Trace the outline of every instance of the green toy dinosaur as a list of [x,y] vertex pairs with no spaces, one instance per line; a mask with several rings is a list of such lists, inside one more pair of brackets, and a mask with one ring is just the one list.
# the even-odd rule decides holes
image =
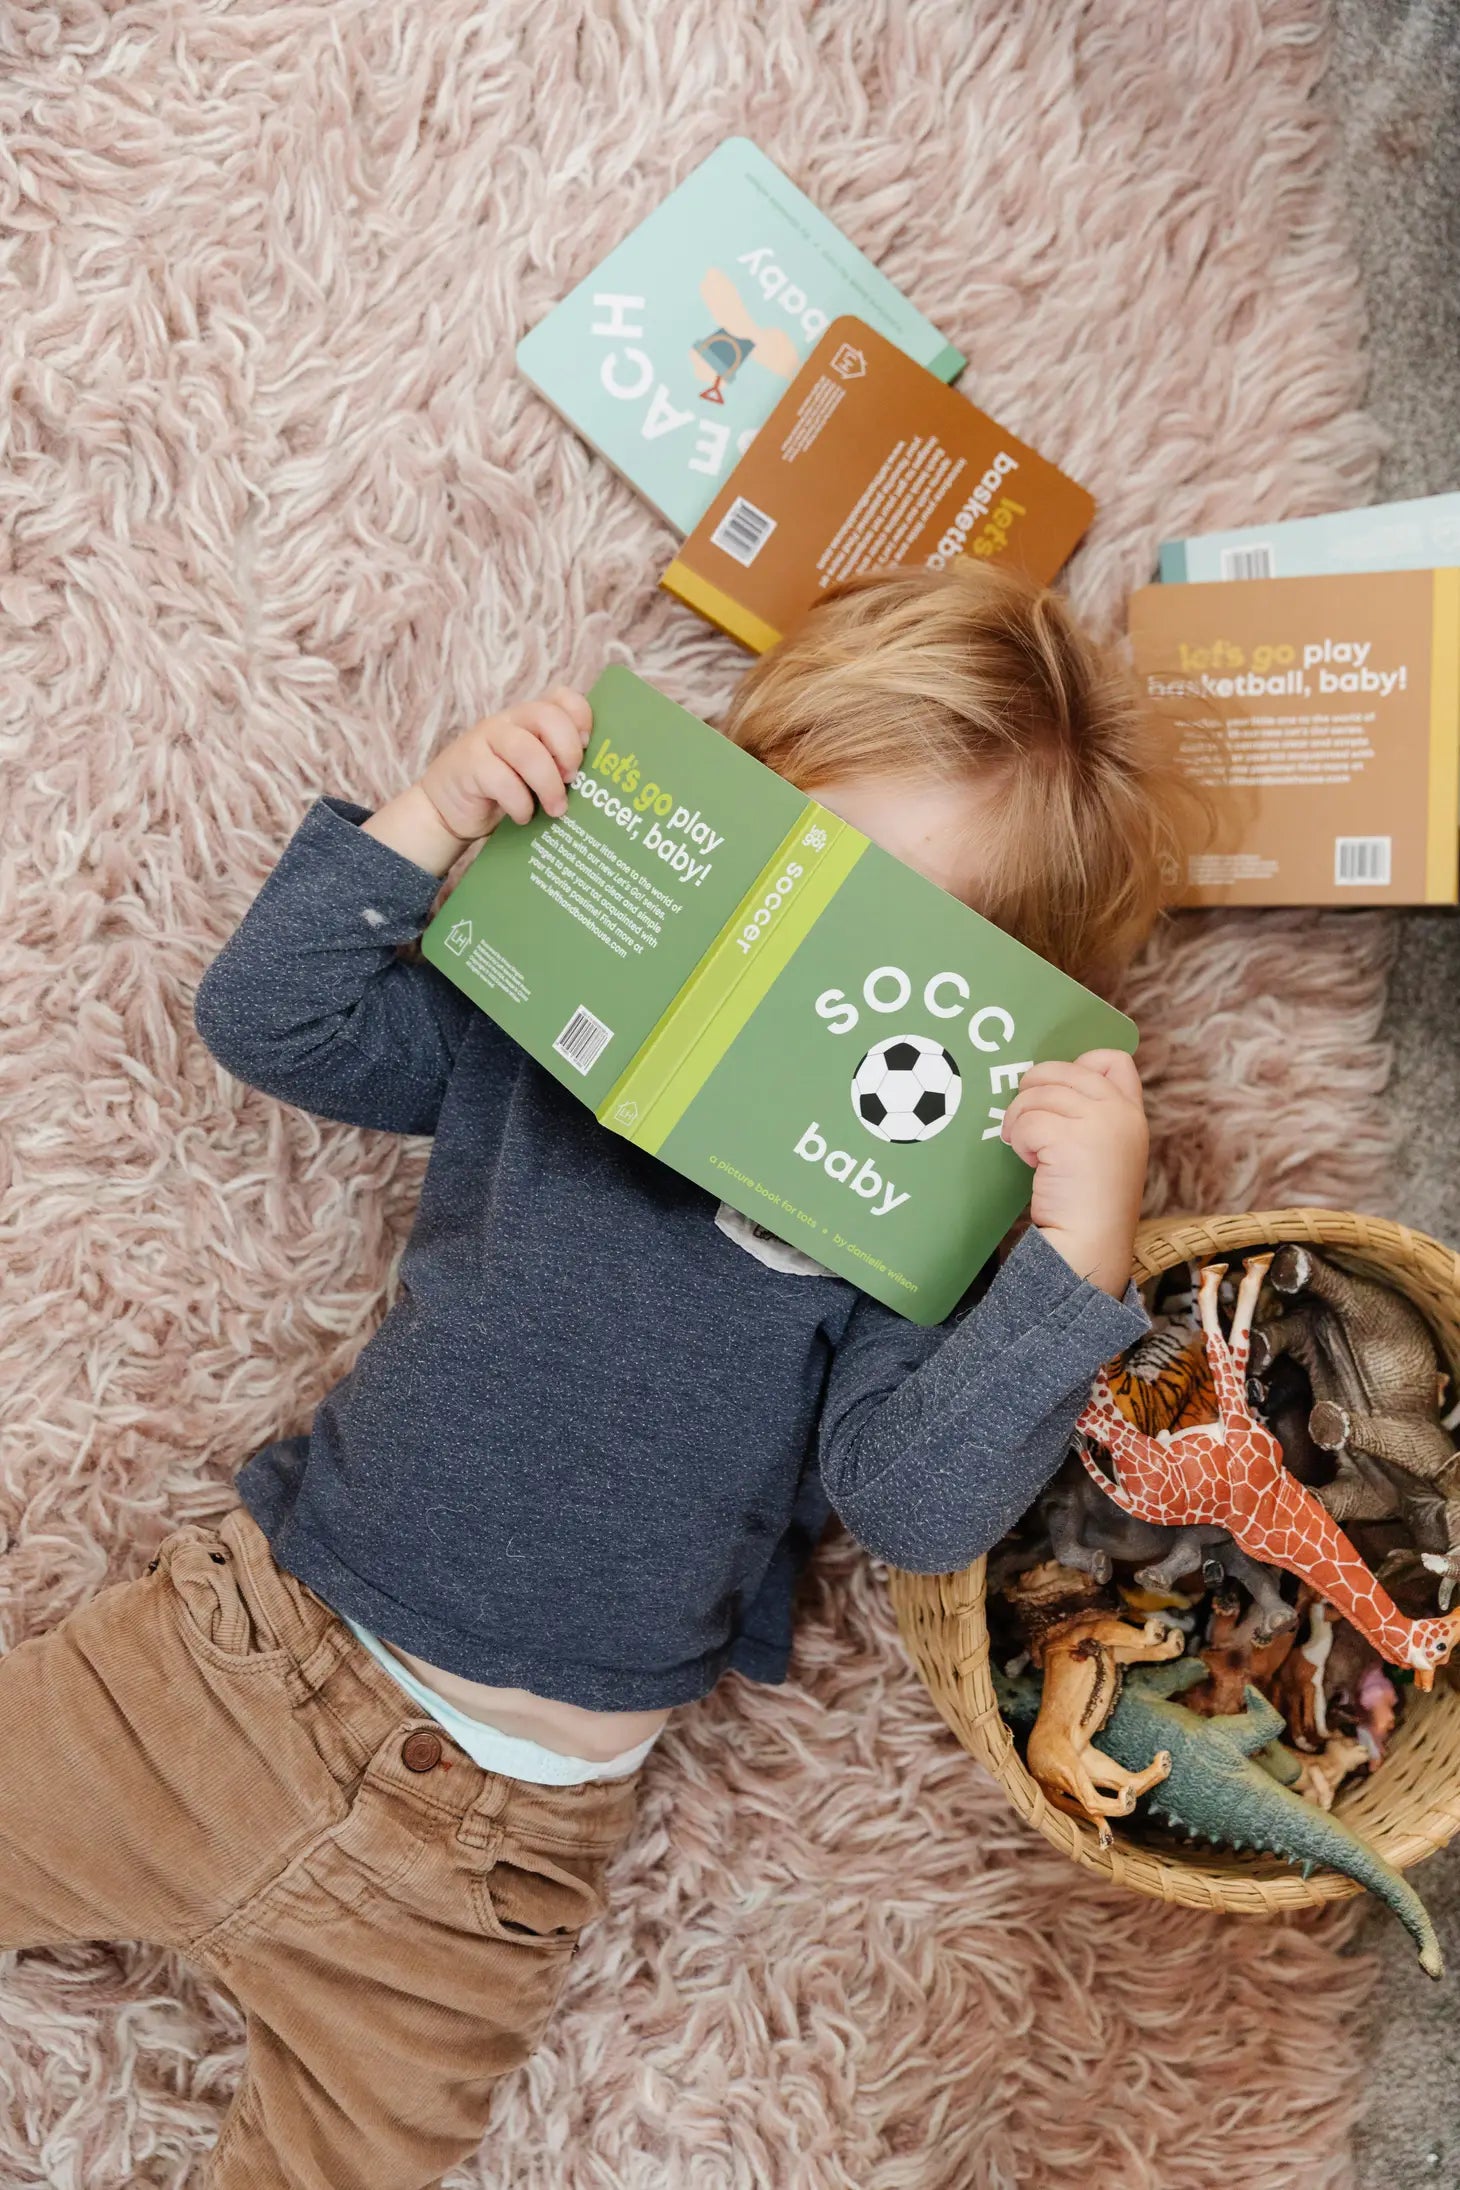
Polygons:
[[[1110,1719],[1095,1738],[1096,1747],[1128,1769],[1144,1769],[1161,1749],[1172,1757],[1169,1776],[1146,1798],[1151,1810],[1184,1832],[1237,1848],[1266,1849],[1301,1867],[1305,1878],[1320,1863],[1353,1877],[1384,1900],[1415,1940],[1422,1968],[1438,1979],[1444,1964],[1433,1926],[1420,1897],[1402,1876],[1335,1815],[1322,1810],[1279,1782],[1286,1759],[1274,1745],[1284,1725],[1280,1714],[1255,1687],[1247,1686],[1243,1713],[1208,1719],[1173,1699],[1207,1675],[1202,1659],[1188,1657],[1130,1671]],[[1042,1683],[1027,1676],[1013,1679],[995,1671],[994,1684],[1002,1713],[1017,1728],[1031,1725],[1037,1715]]]

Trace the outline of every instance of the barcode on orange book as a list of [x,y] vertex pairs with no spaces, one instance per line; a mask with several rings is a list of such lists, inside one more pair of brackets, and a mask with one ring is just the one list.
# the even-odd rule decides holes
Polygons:
[[711,535],[711,543],[746,568],[751,564],[776,528],[776,520],[742,497],[737,496]]
[[1388,836],[1378,837],[1340,837],[1335,839],[1335,884],[1386,886],[1391,882],[1392,839]]

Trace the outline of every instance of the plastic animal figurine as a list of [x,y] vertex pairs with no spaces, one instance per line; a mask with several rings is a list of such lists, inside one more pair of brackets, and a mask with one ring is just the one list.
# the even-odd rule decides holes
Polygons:
[[1385,1900],[1415,1940],[1422,1966],[1435,1978],[1443,1973],[1442,1955],[1427,1911],[1410,1884],[1349,1826],[1283,1786],[1252,1760],[1282,1733],[1280,1713],[1253,1687],[1246,1691],[1244,1712],[1222,1719],[1203,1719],[1175,1699],[1187,1685],[1189,1660],[1178,1666],[1152,1668],[1127,1685],[1118,1704],[1130,1706],[1117,1724],[1115,1713],[1102,1734],[1100,1745],[1122,1761],[1137,1760],[1156,1741],[1171,1758],[1171,1769],[1150,1807],[1173,1824],[1192,1833],[1238,1848],[1249,1846],[1281,1855],[1308,1874],[1320,1864],[1346,1872]]
[[1381,1519],[1402,1511],[1432,1571],[1460,1577],[1460,1456],[1438,1417],[1445,1382],[1432,1332],[1420,1311],[1395,1289],[1338,1268],[1307,1246],[1289,1244],[1275,1253],[1270,1274],[1272,1291],[1297,1303],[1255,1331],[1251,1356],[1255,1373],[1264,1379],[1285,1354],[1305,1369],[1313,1395],[1307,1426],[1313,1443],[1336,1458],[1338,1473],[1316,1493],[1338,1522]]
[[1353,1736],[1334,1734],[1328,1738],[1320,1755],[1302,1758],[1295,1786],[1303,1797],[1324,1811],[1331,1810],[1344,1781],[1357,1771],[1368,1772],[1372,1767],[1369,1751],[1362,1741]]
[[[1312,1489],[1332,1484],[1341,1464],[1336,1456],[1316,1445],[1308,1424],[1314,1401],[1312,1381],[1295,1354],[1283,1353],[1272,1360],[1259,1376],[1253,1369],[1253,1394],[1259,1399],[1262,1417],[1277,1436],[1288,1470]],[[1252,1343],[1253,1359],[1263,1341],[1263,1327],[1255,1322]]]
[[1189,1323],[1163,1319],[1147,1335],[1135,1342],[1111,1369],[1108,1376],[1116,1403],[1133,1425],[1149,1434],[1189,1427],[1212,1420],[1215,1410],[1215,1394],[1210,1367],[1198,1332]]
[[1374,1662],[1364,1669],[1356,1688],[1352,1709],[1356,1721],[1355,1736],[1365,1746],[1372,1770],[1381,1760],[1397,1721],[1398,1705],[1397,1691],[1380,1664]]
[[1337,1734],[1330,1737],[1319,1756],[1300,1755],[1278,1739],[1254,1753],[1254,1761],[1282,1785],[1292,1789],[1321,1810],[1331,1811],[1344,1783],[1358,1770],[1371,1768],[1367,1750],[1351,1736]]
[[1079,1614],[1095,1611],[1114,1612],[1107,1593],[1086,1575],[1049,1558],[1030,1564],[1003,1584],[1002,1602],[1024,1647],[1034,1649],[1043,1635]]
[[[1443,1974],[1443,1959],[1428,1912],[1409,1882],[1336,1815],[1323,1811],[1283,1784],[1255,1759],[1270,1756],[1283,1722],[1255,1688],[1247,1688],[1243,1712],[1223,1718],[1203,1718],[1174,1699],[1203,1675],[1200,1660],[1188,1659],[1132,1671],[1098,1742],[1101,1750],[1133,1772],[1159,1754],[1169,1758],[1169,1768],[1148,1800],[1151,1810],[1188,1834],[1239,1849],[1250,1847],[1275,1853],[1309,1874],[1320,1864],[1340,1871],[1367,1887],[1387,1903],[1416,1942],[1422,1967],[1434,1978]],[[1014,1727],[1033,1724],[1040,1693],[1033,1680],[994,1676],[1000,1710]]]
[[[1249,1410],[1245,1385],[1253,1312],[1272,1257],[1264,1253],[1245,1262],[1229,1339],[1221,1332],[1216,1299],[1225,1264],[1209,1263],[1202,1271],[1199,1298],[1201,1325],[1213,1371],[1220,1419],[1212,1425],[1149,1437],[1131,1427],[1117,1407],[1102,1372],[1078,1421],[1082,1458],[1093,1479],[1128,1511],[1160,1525],[1227,1527],[1240,1548],[1260,1562],[1277,1564],[1301,1576],[1369,1638],[1385,1659],[1413,1667],[1417,1686],[1428,1689],[1460,1637],[1460,1612],[1412,1621],[1401,1612],[1316,1498],[1285,1469],[1277,1439]],[[1099,1469],[1090,1449],[1093,1442],[1108,1451],[1116,1473],[1112,1481]]]
[[1228,1716],[1242,1708],[1244,1692],[1249,1683],[1265,1690],[1293,1648],[1296,1608],[1285,1607],[1290,1621],[1276,1636],[1266,1630],[1256,1605],[1243,1616],[1234,1601],[1218,1599],[1214,1602],[1210,1635],[1198,1652],[1207,1670],[1207,1678],[1188,1692],[1187,1706],[1209,1716]]
[[1228,1577],[1241,1583],[1259,1607],[1263,1627],[1268,1635],[1291,1624],[1295,1613],[1284,1597],[1277,1574],[1246,1556],[1225,1529],[1215,1526],[1174,1528],[1157,1526],[1126,1511],[1077,1461],[1067,1463],[1041,1498],[1040,1509],[1056,1560],[1103,1583],[1111,1577],[1114,1562],[1137,1564],[1136,1581],[1145,1589],[1170,1592],[1181,1576],[1200,1570],[1208,1587]]
[[1379,1763],[1397,1722],[1399,1699],[1395,1686],[1371,1645],[1346,1622],[1336,1624],[1322,1675],[1326,1701],[1325,1717],[1333,1734],[1357,1739],[1364,1746],[1371,1769]]
[[[1253,1761],[1258,1764],[1280,1784],[1304,1792],[1302,1784],[1305,1760],[1292,1750],[1280,1739],[1276,1739],[1253,1752]],[[1321,1804],[1325,1809],[1332,1804]],[[1305,1792],[1305,1799],[1311,1799]]]
[[[1253,1364],[1259,1375],[1282,1353],[1293,1353],[1307,1370],[1317,1403],[1344,1416],[1343,1445],[1391,1462],[1429,1481],[1455,1456],[1454,1445],[1437,1418],[1445,1381],[1434,1340],[1423,1314],[1393,1287],[1348,1273],[1306,1246],[1289,1244],[1274,1255],[1269,1279],[1274,1292],[1299,1303],[1261,1327]],[[1330,1435],[1313,1434],[1324,1449],[1337,1450]]]
[[1116,1704],[1124,1665],[1179,1656],[1185,1637],[1155,1617],[1139,1629],[1117,1617],[1097,1611],[1081,1614],[1049,1630],[1034,1648],[1034,1660],[1043,1670],[1042,1700],[1028,1746],[1028,1768],[1052,1799],[1095,1822],[1104,1846],[1112,1839],[1107,1818],[1129,1816],[1138,1798],[1163,1778],[1167,1761],[1158,1754],[1135,1773],[1092,1750],[1091,1741]]
[[1304,1588],[1300,1599],[1304,1630],[1303,1640],[1288,1654],[1270,1686],[1270,1698],[1281,1712],[1288,1728],[1288,1739],[1296,1749],[1310,1755],[1321,1753],[1332,1731],[1328,1721],[1327,1688],[1328,1667],[1336,1630],[1325,1603],[1310,1588]]

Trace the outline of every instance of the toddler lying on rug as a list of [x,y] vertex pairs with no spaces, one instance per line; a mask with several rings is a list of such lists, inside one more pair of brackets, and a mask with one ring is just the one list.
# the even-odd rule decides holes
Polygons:
[[[786,1678],[794,1580],[833,1509],[875,1556],[916,1571],[957,1570],[993,1544],[1057,1469],[1094,1371],[1147,1327],[1128,1280],[1147,1149],[1139,1080],[1129,1058],[1107,1051],[1031,1069],[1007,1112],[1005,1136],[1034,1169],[1032,1226],[944,1327],[923,1330],[721,1214],[708,1194],[606,1130],[426,962],[399,954],[423,930],[442,875],[494,825],[562,811],[591,726],[587,702],[564,688],[478,723],[378,812],[328,796],[312,806],[197,994],[197,1028],[227,1069],[271,1095],[336,1120],[436,1139],[394,1306],[307,1432],[255,1452],[220,1527],[178,1526],[146,1568],[0,1661],[0,1947],[125,1936],[179,1948],[233,1989],[248,2017],[248,2065],[211,2163],[215,2190],[418,2190],[479,2145],[494,2084],[536,2046],[632,1820],[646,1757],[674,1708],[707,1694],[727,1668],[771,1684]],[[734,702],[728,734],[882,845],[1080,977],[1110,973],[1150,924],[1176,793],[1153,733],[1057,597],[978,566],[856,582],[748,674]]]

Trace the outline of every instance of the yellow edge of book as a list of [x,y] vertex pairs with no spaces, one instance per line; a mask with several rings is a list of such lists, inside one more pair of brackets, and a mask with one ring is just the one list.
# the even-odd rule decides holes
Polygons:
[[659,581],[661,586],[752,651],[763,654],[778,643],[783,634],[748,610],[731,596],[702,578],[681,559],[677,557],[668,567]]
[[1426,858],[1426,901],[1453,905],[1460,894],[1460,568],[1445,568],[1434,571],[1433,625],[1430,691],[1429,807]]

